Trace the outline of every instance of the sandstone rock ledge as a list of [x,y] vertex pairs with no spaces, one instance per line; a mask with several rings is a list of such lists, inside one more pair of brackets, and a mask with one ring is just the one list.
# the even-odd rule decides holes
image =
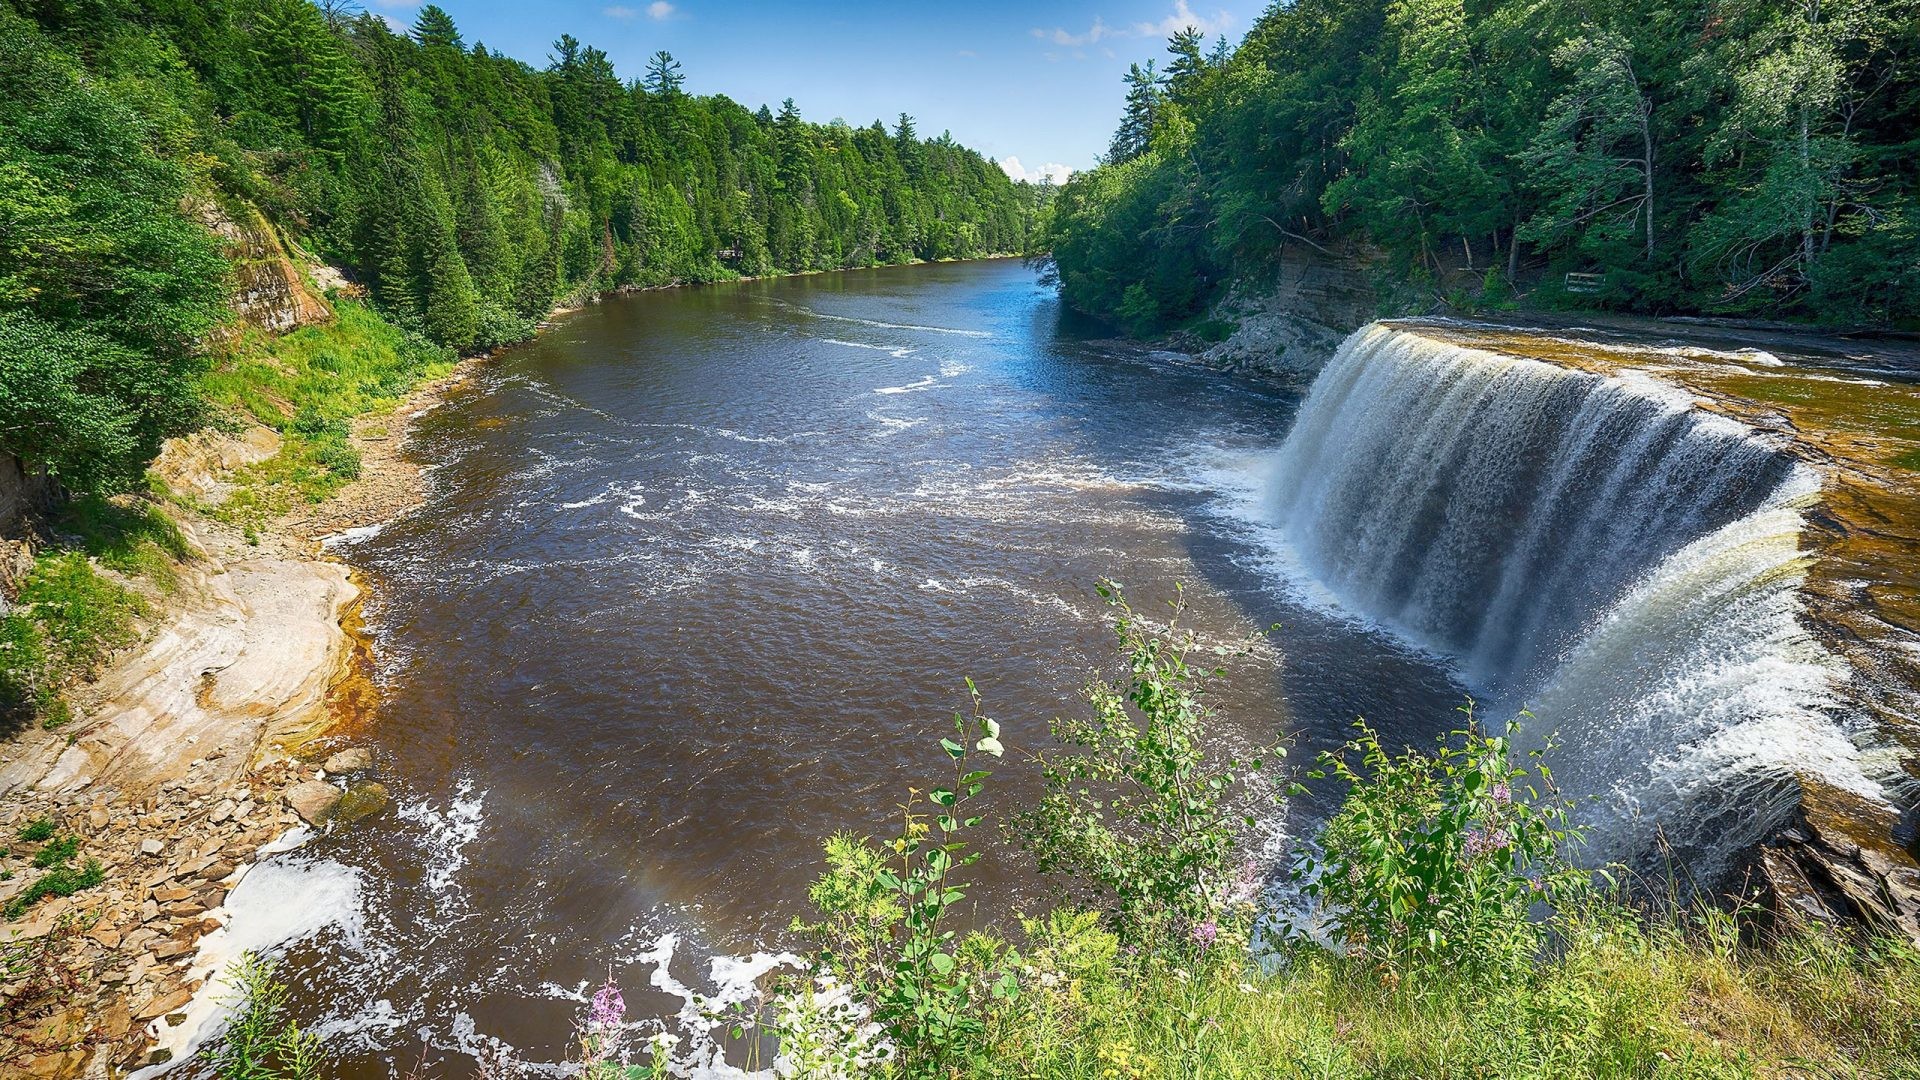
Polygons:
[[[17,839],[29,822],[51,819],[57,839],[78,839],[74,867],[96,859],[106,876],[96,887],[33,905],[0,928],[0,948],[12,962],[0,974],[0,1074],[53,1078],[113,1075],[146,1061],[146,1048],[199,987],[189,968],[200,936],[216,927],[224,896],[259,848],[300,822],[284,804],[284,788],[315,773],[287,758],[286,749],[327,722],[329,690],[348,662],[352,644],[341,622],[359,592],[341,564],[294,557],[247,557],[246,549],[188,524],[185,529],[201,550],[185,566],[169,614],[94,684],[77,694],[79,719],[56,731],[33,730],[0,747],[0,847],[8,847],[0,905],[12,899],[41,873],[30,861],[39,846]],[[207,538],[227,552],[208,551]]]

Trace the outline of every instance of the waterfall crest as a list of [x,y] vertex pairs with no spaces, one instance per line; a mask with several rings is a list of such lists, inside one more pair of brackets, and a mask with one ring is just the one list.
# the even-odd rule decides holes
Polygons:
[[1503,713],[1530,708],[1536,735],[1557,733],[1556,773],[1574,793],[1599,797],[1588,814],[1600,849],[1622,858],[1642,849],[1661,826],[1706,867],[1761,837],[1792,806],[1794,772],[1812,771],[1848,789],[1879,796],[1841,722],[1835,689],[1845,670],[1808,633],[1797,618],[1807,562],[1800,549],[1801,511],[1819,495],[1818,475],[1752,430],[1694,408],[1686,395],[1647,378],[1600,375],[1437,341],[1408,329],[1374,325],[1351,335],[1315,383],[1278,458],[1271,503],[1283,535],[1303,566],[1350,608],[1456,660],[1465,683]]

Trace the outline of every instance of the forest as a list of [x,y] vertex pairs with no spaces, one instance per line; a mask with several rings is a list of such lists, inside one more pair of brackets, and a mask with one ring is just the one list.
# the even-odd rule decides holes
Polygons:
[[524,338],[556,302],[612,289],[1023,251],[1035,193],[947,135],[923,139],[909,115],[861,127],[807,122],[791,99],[775,110],[687,92],[685,72],[667,52],[654,54],[641,78],[623,79],[604,52],[563,34],[540,69],[466,39],[444,10],[427,4],[407,33],[342,0],[0,0],[0,448],[49,471],[70,491],[107,492],[136,487],[164,438],[191,429],[207,415],[201,377],[211,365],[231,283],[223,249],[206,227],[210,206],[236,220],[256,208],[287,241],[344,270],[385,319],[432,346],[464,353]]
[[1270,6],[1237,47],[1207,47],[1196,30],[1174,35],[1163,63],[1135,64],[1127,76],[1126,113],[1100,166],[1066,183],[1042,241],[1069,302],[1148,334],[1195,321],[1232,281],[1258,276],[1290,244],[1359,260],[1374,271],[1390,308],[1500,309],[1523,293],[1528,304],[1799,319],[1846,325],[1914,326],[1920,319],[1920,81],[1920,7],[1910,0],[1632,0],[1598,5],[1572,0],[1297,0]]

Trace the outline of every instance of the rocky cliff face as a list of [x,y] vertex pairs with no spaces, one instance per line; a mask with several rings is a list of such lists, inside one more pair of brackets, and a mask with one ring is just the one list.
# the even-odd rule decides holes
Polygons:
[[1305,380],[1311,379],[1334,353],[1346,335],[1379,316],[1379,303],[1364,254],[1321,252],[1302,244],[1284,249],[1274,278],[1262,287],[1243,283],[1215,306],[1213,317],[1236,325],[1230,337],[1199,352],[1200,358],[1227,369],[1253,371]]
[[309,283],[276,230],[257,209],[247,206],[230,210],[208,200],[199,207],[200,218],[223,243],[226,255],[233,262],[234,288],[230,304],[241,323],[275,334],[332,319],[332,311]]

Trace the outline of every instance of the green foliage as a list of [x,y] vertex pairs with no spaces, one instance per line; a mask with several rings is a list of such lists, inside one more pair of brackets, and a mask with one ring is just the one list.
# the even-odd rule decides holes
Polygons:
[[1190,666],[1188,658],[1198,646],[1194,635],[1178,626],[1183,600],[1172,600],[1166,628],[1154,628],[1135,615],[1115,583],[1103,582],[1098,588],[1115,612],[1115,631],[1128,673],[1119,681],[1090,686],[1091,718],[1054,720],[1052,733],[1075,751],[1039,756],[1046,792],[1038,806],[1018,818],[1016,829],[1043,872],[1064,876],[1066,890],[1080,905],[1100,910],[1123,943],[1172,951],[1210,946],[1230,905],[1248,900],[1245,869],[1238,858],[1239,832],[1254,819],[1230,802],[1245,773],[1263,767],[1264,759],[1222,759],[1208,751],[1210,716],[1202,701],[1205,680],[1222,672]]
[[53,819],[49,817],[43,816],[36,819],[21,829],[18,836],[21,841],[37,843],[45,841],[53,837],[57,830],[57,826]]
[[213,1059],[214,1075],[221,1080],[319,1080],[321,1060],[318,1036],[303,1031],[287,1016],[290,988],[275,978],[276,962],[250,952],[243,954],[229,974],[239,997],[233,1004],[225,1036]]
[[46,843],[33,857],[31,865],[46,872],[9,900],[3,911],[7,919],[19,918],[46,897],[65,897],[100,884],[105,878],[104,869],[97,860],[89,859],[78,869],[71,865],[79,851],[79,837],[70,835],[54,839],[55,824],[51,819],[43,817],[29,824],[19,835],[23,841]]
[[843,835],[827,842],[828,868],[809,893],[823,917],[820,922],[795,926],[820,943],[819,966],[849,984],[894,1040],[895,1066],[906,1076],[941,1076],[969,1057],[984,1029],[983,1002],[1016,996],[1018,983],[1009,968],[1019,959],[1001,943],[977,934],[963,939],[953,926],[952,909],[966,896],[967,884],[960,874],[980,857],[962,838],[983,821],[970,811],[990,771],[970,768],[970,758],[1002,756],[998,724],[981,713],[979,695],[970,681],[974,715],[953,717],[954,737],[940,740],[953,774],[950,784],[926,792],[931,811],[919,809],[917,789],[902,807],[901,832],[881,847]]
[[199,367],[198,340],[224,317],[224,265],[212,236],[182,208],[189,190],[186,172],[172,155],[168,110],[131,82],[96,78],[51,45],[38,27],[9,8],[0,8],[0,448],[45,466],[66,486],[81,491],[110,492],[135,488],[163,438],[189,428],[199,415],[191,379]]
[[1304,894],[1320,902],[1336,938],[1353,955],[1404,967],[1425,966],[1470,978],[1479,974],[1513,975],[1529,967],[1542,947],[1547,927],[1530,916],[1535,904],[1563,901],[1588,883],[1589,875],[1562,862],[1562,851],[1580,835],[1567,821],[1569,804],[1556,798],[1542,750],[1528,753],[1525,765],[1514,761],[1512,735],[1486,735],[1472,725],[1442,737],[1433,751],[1389,753],[1372,730],[1360,724],[1360,735],[1340,751],[1323,754],[1309,778],[1332,779],[1347,789],[1341,809],[1320,834],[1321,854],[1303,853],[1297,871]]
[[46,727],[58,726],[68,715],[58,693],[67,680],[95,669],[114,651],[136,639],[136,619],[147,611],[147,603],[127,587],[98,573],[83,551],[52,551],[39,555],[12,610],[0,618],[0,723],[15,725],[38,717]]
[[[1915,1],[1785,4],[1762,0],[1673,6],[1641,0],[1599,6],[1562,0],[1298,0],[1270,5],[1237,48],[1202,52],[1190,34],[1175,34],[1165,81],[1138,67],[1106,162],[1069,180],[1041,224],[1035,248],[1049,251],[1066,300],[1140,334],[1159,333],[1203,309],[1234,276],[1265,277],[1282,251],[1360,253],[1391,272],[1395,307],[1579,303],[1648,310],[1755,312],[1839,321],[1920,325],[1920,209],[1912,130],[1920,95],[1920,7]],[[1588,296],[1556,288],[1566,271],[1603,273],[1607,287]]]
[[78,892],[98,885],[105,880],[105,870],[97,860],[90,859],[80,868],[61,866],[48,871],[7,903],[5,913],[8,918],[18,918],[43,899],[50,897],[68,897]]
[[69,835],[50,842],[33,856],[33,864],[36,868],[45,869],[67,864],[77,854],[79,841],[77,836]]

